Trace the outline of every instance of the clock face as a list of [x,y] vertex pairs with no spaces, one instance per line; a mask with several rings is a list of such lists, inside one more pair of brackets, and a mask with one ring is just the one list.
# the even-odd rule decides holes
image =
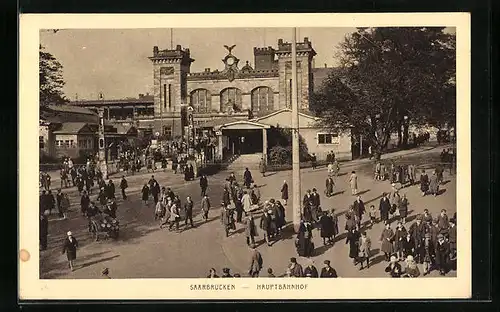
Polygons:
[[235,61],[234,58],[228,58],[227,60],[227,64],[231,66],[232,65],[233,65]]

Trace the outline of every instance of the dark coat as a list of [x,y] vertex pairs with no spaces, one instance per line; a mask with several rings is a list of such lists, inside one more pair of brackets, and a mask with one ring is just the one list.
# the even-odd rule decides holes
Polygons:
[[401,242],[402,252],[403,250],[404,255],[414,255],[414,249],[415,247],[414,240],[410,237],[409,241],[406,236]]
[[281,198],[285,200],[288,200],[289,196],[288,191],[288,184],[284,183],[281,189]]
[[333,221],[331,217],[327,215],[324,215],[320,217],[319,221],[321,229],[320,234],[322,238],[328,238],[334,235]]
[[267,233],[270,234],[272,233],[271,220],[271,216],[267,214],[263,214],[260,220],[260,228]]
[[401,218],[405,218],[407,217],[408,209],[408,205],[409,203],[407,198],[403,198],[400,202],[400,204],[398,208],[399,209],[399,213]]
[[318,276],[318,272],[316,268],[312,264],[311,266],[307,266],[304,270],[304,276],[306,277],[317,278]]
[[107,197],[110,198],[114,198],[115,196],[115,187],[114,183],[110,182],[112,183],[108,184],[106,189],[107,193]]
[[390,263],[385,269],[385,272],[390,273],[391,277],[399,278],[402,274],[402,268],[400,264],[396,262],[392,267]]
[[326,268],[325,266],[324,268],[322,268],[320,276],[322,278],[338,278],[336,270],[330,267]]
[[123,178],[121,181],[120,186],[121,189],[126,189],[128,186],[127,180]]
[[349,253],[349,257],[353,259],[354,259],[358,258],[359,252],[359,243],[360,233],[357,231],[350,231],[349,233],[348,231],[346,243],[349,243],[349,248],[350,246]]
[[278,228],[283,227],[286,223],[285,214],[285,210],[282,204],[280,203],[276,205],[276,225]]
[[208,187],[208,181],[206,177],[202,176],[200,179],[200,186],[203,190],[204,189]]
[[312,199],[311,202],[313,207],[319,207],[320,205],[320,197],[318,193],[312,193],[311,195]]
[[149,187],[145,185],[142,189],[142,199],[143,201],[147,201],[149,197]]
[[244,183],[247,184],[251,184],[253,181],[252,175],[250,171],[246,170],[245,169],[244,176]]
[[90,199],[88,195],[82,195],[81,200],[81,207],[84,209],[88,208],[88,207],[90,203]]
[[449,264],[450,246],[448,242],[445,241],[441,244],[437,243],[435,247],[435,259],[436,265],[437,265],[442,268],[447,266]]
[[384,197],[380,199],[379,208],[381,219],[383,221],[385,221],[389,219],[389,212],[391,208],[390,200],[387,198]]
[[297,263],[296,262],[294,268],[290,269],[291,276],[296,277],[303,277],[304,275],[303,269],[301,265]]
[[194,204],[193,201],[186,201],[185,206],[184,204],[184,209],[186,217],[192,217],[193,213],[193,208]]
[[427,174],[422,174],[420,177],[420,188],[422,192],[427,192],[429,189],[429,176],[428,178]]
[[63,244],[63,248],[62,252],[63,254],[66,253],[67,257],[68,260],[71,261],[76,259],[76,250],[78,246],[78,244],[77,240],[73,237],[71,242],[69,239],[70,238],[66,238]]
[[365,212],[365,206],[363,201],[361,199],[359,202],[356,200],[353,205],[354,209],[354,211],[359,220],[360,220],[362,216]]
[[382,232],[380,239],[382,241],[381,250],[381,251],[385,253],[390,254],[394,251],[393,241],[394,237],[394,233],[392,229],[384,229]]

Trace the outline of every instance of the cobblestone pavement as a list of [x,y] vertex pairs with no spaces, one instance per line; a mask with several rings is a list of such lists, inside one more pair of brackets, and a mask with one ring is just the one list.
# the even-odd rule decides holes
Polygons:
[[[195,228],[191,229],[181,226],[181,233],[169,232],[167,228],[161,230],[153,217],[154,210],[152,202],[146,207],[140,200],[141,186],[150,179],[150,174],[143,174],[127,177],[129,184],[127,191],[129,198],[125,201],[119,200],[120,237],[116,240],[94,242],[87,230],[87,222],[79,213],[79,196],[74,188],[67,189],[72,205],[67,220],[58,220],[56,216],[49,219],[49,245],[46,251],[41,252],[40,265],[41,278],[99,278],[102,267],[108,267],[112,278],[184,278],[205,277],[212,266],[220,273],[223,267],[229,267],[234,272],[246,277],[250,258],[250,250],[246,245],[243,227],[238,224],[235,233],[226,238],[219,220],[219,208],[223,182],[229,173],[223,172],[209,177],[208,193],[215,208],[210,211],[209,221],[204,223],[199,215],[200,193],[198,181],[185,182],[182,175],[176,175],[170,172],[155,172],[155,177],[161,185],[170,187],[184,199],[190,194],[195,202]],[[362,271],[355,267],[349,257],[344,235],[340,235],[333,246],[323,246],[319,231],[312,234],[316,248],[313,260],[319,270],[324,260],[329,258],[341,277],[384,277],[385,264],[378,239],[383,228],[381,223],[365,230],[372,241],[373,254],[371,267]],[[389,182],[373,181],[372,163],[366,160],[343,163],[336,184],[336,195],[329,198],[321,196],[323,209],[335,208],[339,216],[339,228],[342,232],[345,221],[343,213],[354,199],[348,187],[348,172],[355,169],[359,177],[359,189],[366,204],[374,203],[378,208],[378,200],[382,192],[391,190]],[[408,228],[416,215],[427,208],[433,215],[437,215],[441,209],[446,208],[450,218],[456,210],[456,190],[455,177],[445,172],[445,183],[441,188],[442,194],[436,197],[430,196],[422,197],[417,185],[403,189],[400,193],[406,193],[410,203]],[[282,238],[270,247],[262,243],[262,233],[255,239],[261,244],[258,248],[264,258],[264,270],[271,266],[277,275],[283,274],[290,257],[297,256],[294,246],[294,236],[290,223]],[[253,172],[256,183],[260,185],[262,199],[279,198],[282,181],[288,180],[290,195],[292,191],[292,171],[270,172],[264,178],[257,172]],[[428,148],[399,152],[384,156],[428,166],[439,158],[442,147],[432,149]],[[76,270],[72,273],[67,269],[65,255],[61,254],[62,242],[68,229],[72,231],[81,244],[77,254]],[[315,186],[322,194],[327,173],[325,168],[302,170],[301,194]],[[292,202],[288,204],[286,210],[288,222],[292,217]],[[298,262],[305,264],[307,259],[298,258]],[[452,271],[446,276],[456,276],[456,272]],[[119,177],[114,177],[115,184],[119,184]],[[241,180],[242,173],[237,172],[237,177]],[[427,276],[438,276],[437,271]]]

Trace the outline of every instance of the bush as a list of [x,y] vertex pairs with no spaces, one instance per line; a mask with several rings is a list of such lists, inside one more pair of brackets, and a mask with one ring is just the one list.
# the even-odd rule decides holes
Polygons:
[[[268,155],[268,161],[272,164],[291,164],[292,160],[292,133],[291,129],[287,128],[274,127],[270,129],[268,136],[270,149]],[[308,161],[310,160],[310,156],[308,152],[308,148],[303,137],[299,134],[299,153],[301,162]]]

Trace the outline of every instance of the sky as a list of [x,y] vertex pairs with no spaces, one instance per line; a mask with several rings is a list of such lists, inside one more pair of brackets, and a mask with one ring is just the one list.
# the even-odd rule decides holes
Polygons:
[[[69,99],[74,100],[77,94],[79,99],[97,99],[100,92],[108,99],[120,99],[128,97],[136,97],[141,93],[152,93],[153,77],[153,67],[148,57],[152,56],[153,46],[158,46],[160,50],[171,48],[171,30],[167,28],[157,29],[62,29],[55,33],[49,30],[41,30],[40,35],[40,44],[44,46],[46,51],[54,55],[63,66],[63,76],[66,83],[63,91]],[[227,52],[223,45],[236,45],[232,52],[240,61],[240,69],[247,61],[254,66],[253,47],[265,47],[270,46],[277,48],[278,38],[291,42],[292,36],[290,28],[211,28],[195,29],[179,28],[173,30],[172,44],[174,48],[178,43],[184,48],[189,48],[193,59],[195,59],[191,66],[191,72],[200,72],[206,68],[223,70],[222,60]],[[308,37],[316,51],[315,66],[320,67],[338,65],[335,57],[338,45],[345,36],[355,31],[355,28],[337,28],[299,28],[297,32],[297,41],[303,41],[303,37]]]

